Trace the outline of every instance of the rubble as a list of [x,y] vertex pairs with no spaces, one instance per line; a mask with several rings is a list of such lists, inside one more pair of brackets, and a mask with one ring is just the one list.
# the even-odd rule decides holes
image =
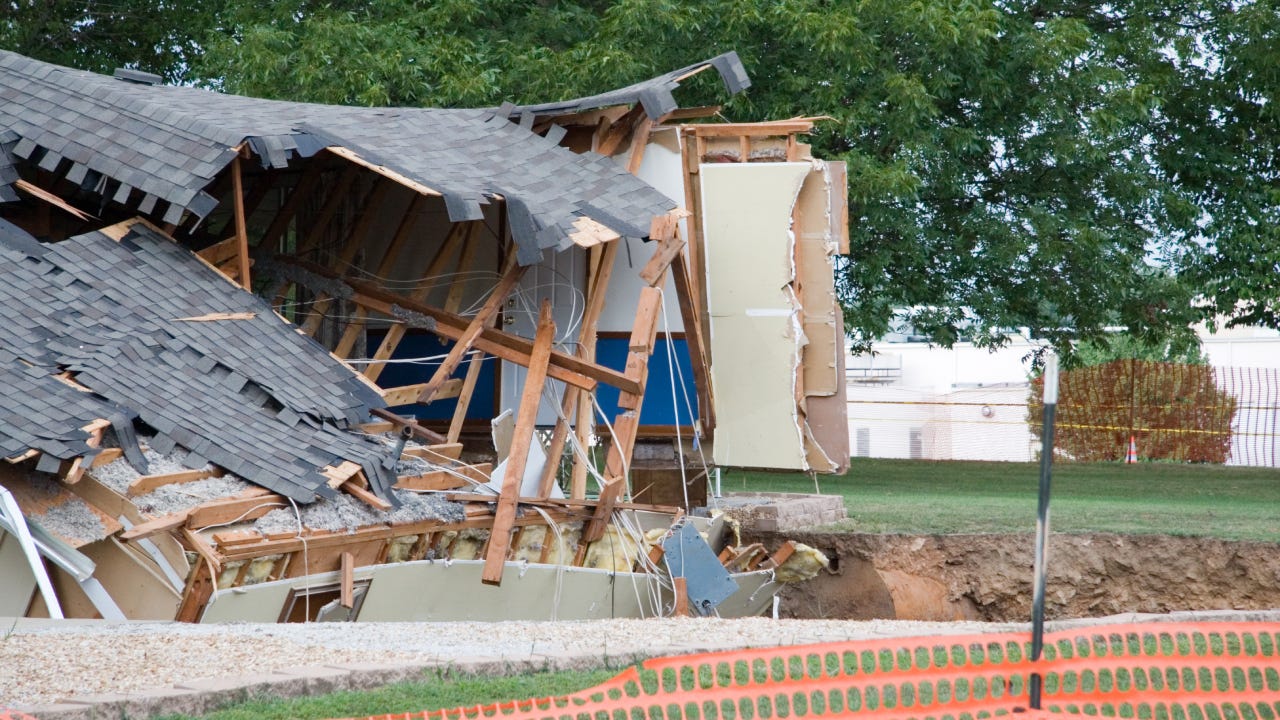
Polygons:
[[[766,608],[787,555],[722,546],[719,521],[688,517],[694,504],[633,503],[634,482],[664,483],[663,468],[630,471],[638,443],[691,441],[700,457],[761,458],[766,466],[832,472],[841,468],[839,366],[830,348],[841,329],[831,285],[832,259],[844,243],[843,166],[814,159],[799,141],[814,119],[754,124],[687,123],[715,115],[715,108],[679,109],[672,94],[689,75],[714,69],[732,94],[751,84],[736,54],[725,54],[610,93],[546,105],[465,110],[356,108],[277,102],[99,76],[0,52],[0,305],[10,320],[0,331],[0,481],[22,512],[0,518],[5,528],[41,527],[54,590],[20,573],[0,583],[0,613],[124,616],[214,622],[666,615],[686,607],[685,586],[661,558],[671,532],[688,533],[727,591],[698,599],[698,610],[750,615]],[[757,368],[753,394],[733,388],[755,361],[740,343],[764,325],[784,331],[757,339],[779,362]],[[745,201],[769,214],[726,248],[733,215],[703,206]],[[782,298],[751,295],[766,274],[786,290]],[[490,422],[509,413],[498,447],[489,448]]]

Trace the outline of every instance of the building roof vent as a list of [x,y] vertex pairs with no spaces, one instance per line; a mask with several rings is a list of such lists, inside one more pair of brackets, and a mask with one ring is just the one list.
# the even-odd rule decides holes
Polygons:
[[132,83],[146,85],[159,85],[163,80],[162,76],[137,70],[122,68],[116,68],[112,75],[117,79]]

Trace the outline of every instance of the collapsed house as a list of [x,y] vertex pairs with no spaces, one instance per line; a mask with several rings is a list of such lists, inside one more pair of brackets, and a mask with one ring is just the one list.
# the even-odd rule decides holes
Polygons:
[[813,159],[798,138],[813,127],[811,118],[756,124],[706,123],[718,108],[680,108],[672,92],[690,75],[714,68],[731,94],[748,87],[746,72],[732,53],[603,95],[547,105],[474,110],[339,107],[263,100],[160,85],[154,76],[122,69],[112,78],[0,53],[0,303],[4,308],[0,437],[0,615],[255,621],[570,618],[659,615],[688,602],[697,613],[759,614],[777,591],[775,570],[814,563],[806,554],[735,546],[721,519],[694,518],[712,466],[840,472],[849,458],[840,311],[835,301],[832,264],[847,242],[843,165]]

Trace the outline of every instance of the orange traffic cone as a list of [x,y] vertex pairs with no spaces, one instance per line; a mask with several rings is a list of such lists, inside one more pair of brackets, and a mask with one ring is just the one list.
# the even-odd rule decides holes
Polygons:
[[1129,444],[1125,459],[1125,463],[1138,463],[1136,441],[1135,436],[1131,435]]

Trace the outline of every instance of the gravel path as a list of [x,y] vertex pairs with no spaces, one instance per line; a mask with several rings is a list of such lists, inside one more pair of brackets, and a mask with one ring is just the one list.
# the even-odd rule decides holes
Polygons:
[[496,660],[526,661],[554,655],[587,654],[617,658],[620,664],[636,656],[688,653],[702,650],[784,645],[901,636],[1011,630],[1025,625],[885,621],[881,622],[748,619],[701,619],[620,620],[576,622],[281,624],[188,625],[173,623],[81,623],[54,625],[5,622],[0,634],[0,704],[45,704],[75,695],[134,691],[205,678],[264,674],[291,667],[335,663],[375,662],[379,663]]
[[[0,708],[8,704],[42,705],[75,695],[133,692],[202,679],[266,674],[288,668],[336,663],[420,664],[485,661],[538,662],[568,655],[607,658],[621,665],[640,657],[693,653],[697,651],[927,635],[948,635],[1030,630],[1028,623],[784,620],[757,618],[727,620],[686,618],[680,619],[475,623],[358,623],[188,625],[169,622],[36,621],[0,619]],[[1280,621],[1280,611],[1209,611],[1152,615],[1134,614],[1050,623],[1050,630],[1076,626],[1138,621]]]

